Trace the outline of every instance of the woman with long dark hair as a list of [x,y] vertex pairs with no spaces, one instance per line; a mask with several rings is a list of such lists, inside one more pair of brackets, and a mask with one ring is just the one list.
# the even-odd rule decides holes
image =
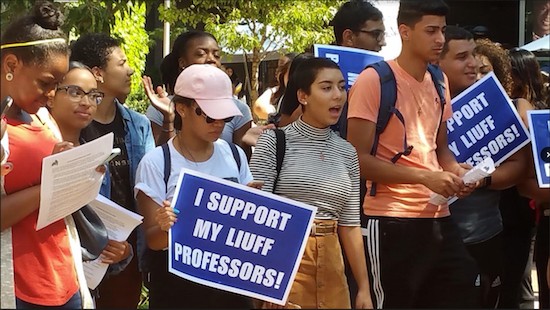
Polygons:
[[303,112],[298,119],[282,129],[286,145],[280,173],[276,172],[277,152],[277,135],[270,129],[260,136],[250,163],[251,170],[256,180],[265,182],[263,190],[317,207],[313,230],[308,238],[306,248],[288,298],[289,303],[305,308],[350,308],[350,296],[345,274],[342,253],[343,248],[358,285],[358,291],[355,308],[372,308],[363,241],[360,228],[359,209],[359,164],[357,154],[354,147],[331,130],[330,126],[337,122],[346,99],[345,82],[338,65],[329,59],[309,57],[300,62],[291,76],[285,93],[284,102],[289,104],[290,110],[299,109]]
[[[535,170],[530,169],[526,180],[510,190],[512,194],[519,195],[532,199],[531,204],[535,204],[535,209],[538,214],[537,218],[539,219],[536,229],[535,249],[534,251],[539,288],[539,308],[545,309],[550,307],[550,298],[548,284],[546,277],[548,265],[549,247],[550,190],[539,187],[536,179]],[[511,67],[512,67],[511,74],[513,80],[512,97],[519,97],[524,98],[532,104],[535,109],[539,110],[546,109],[550,109],[548,91],[548,87],[544,83],[539,64],[536,57],[532,52],[522,49],[517,48],[510,51]],[[529,156],[529,167],[534,167],[533,157]],[[529,273],[531,268],[527,268]]]

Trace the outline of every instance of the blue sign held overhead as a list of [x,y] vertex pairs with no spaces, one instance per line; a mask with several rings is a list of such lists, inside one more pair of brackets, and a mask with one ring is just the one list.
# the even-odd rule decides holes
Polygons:
[[225,180],[210,176],[183,168],[171,206],[179,211],[178,220],[169,232],[169,271],[181,277],[198,283],[279,304],[284,305],[300,263],[317,208]]
[[475,166],[488,157],[492,158],[496,165],[498,165],[530,142],[529,134],[516,109],[492,71],[452,100],[453,115],[447,122],[448,144],[450,149],[454,154],[458,162],[464,162]]
[[529,123],[532,145],[533,156],[535,165],[538,184],[540,188],[550,188],[550,110],[536,110],[527,112]]
[[314,47],[314,56],[317,57],[329,58],[339,65],[346,81],[346,90],[349,90],[359,75],[367,65],[383,60],[385,59],[378,53],[361,49],[339,46],[315,44]]

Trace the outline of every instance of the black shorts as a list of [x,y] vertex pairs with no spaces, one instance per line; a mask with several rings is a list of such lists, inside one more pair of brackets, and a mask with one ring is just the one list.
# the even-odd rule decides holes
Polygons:
[[436,219],[375,217],[368,217],[366,225],[367,233],[365,240],[365,248],[374,308],[469,308],[478,307],[478,299],[476,295],[475,282],[478,275],[476,264],[466,250],[458,231],[457,227],[450,217]]

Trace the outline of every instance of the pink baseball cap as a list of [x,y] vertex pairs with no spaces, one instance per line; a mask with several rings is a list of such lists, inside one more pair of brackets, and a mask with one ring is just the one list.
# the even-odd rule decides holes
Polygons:
[[234,116],[243,116],[235,103],[232,94],[232,87],[231,80],[225,72],[215,66],[208,64],[195,64],[185,68],[178,77],[174,89],[175,95],[184,97],[194,99],[206,115],[214,119],[223,119]]

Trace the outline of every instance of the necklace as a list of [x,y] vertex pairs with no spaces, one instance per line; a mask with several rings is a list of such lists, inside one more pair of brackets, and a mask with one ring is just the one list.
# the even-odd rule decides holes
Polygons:
[[[178,147],[175,148],[181,153],[181,155],[189,161],[193,162],[195,166],[198,166],[198,164],[193,155],[185,146],[179,135],[177,135],[176,137],[177,141],[178,142],[173,144]],[[188,158],[187,159],[184,153],[187,153],[191,159],[190,161]]]

